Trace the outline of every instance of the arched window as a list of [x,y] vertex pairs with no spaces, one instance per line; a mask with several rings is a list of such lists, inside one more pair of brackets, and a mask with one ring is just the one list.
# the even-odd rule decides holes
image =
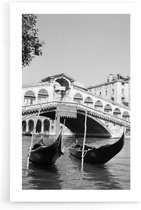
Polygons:
[[44,121],[44,129],[45,133],[47,130],[49,133],[50,123],[48,119],[47,119],[45,120]]
[[41,131],[42,124],[41,120],[38,120],[36,126],[36,133],[40,133]]
[[110,104],[106,104],[104,108],[104,112],[111,113],[112,112],[112,108]]
[[93,105],[93,101],[91,97],[86,97],[84,103],[86,105],[92,107]]
[[131,120],[130,119],[130,116],[128,112],[126,111],[124,111],[122,115],[122,118],[127,121]]
[[34,103],[36,98],[34,92],[30,90],[28,90],[25,94],[24,96],[24,100],[25,104],[33,104]]
[[29,120],[28,125],[28,131],[31,132],[33,131],[34,127],[34,121],[33,120]]
[[69,81],[66,79],[62,77],[58,78],[54,81],[58,82],[61,86],[66,88],[66,91],[69,90]]
[[40,91],[39,89],[38,96],[38,102],[43,102],[47,101],[49,95],[46,89],[41,89]]
[[74,96],[74,100],[73,98],[74,101],[79,103],[83,101],[83,98],[81,94],[80,93],[76,93]]
[[115,116],[120,117],[121,116],[121,112],[119,108],[115,108],[113,114]]
[[103,107],[103,105],[101,101],[99,100],[95,102],[94,108],[102,111]]
[[22,121],[22,132],[26,132],[26,127],[27,125],[26,121]]

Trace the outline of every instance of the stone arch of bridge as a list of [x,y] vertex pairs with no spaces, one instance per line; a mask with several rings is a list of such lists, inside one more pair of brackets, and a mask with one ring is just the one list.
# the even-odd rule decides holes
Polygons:
[[128,121],[130,120],[130,117],[129,112],[125,111],[122,113],[122,119],[124,119]]
[[[105,106],[107,106],[108,103],[112,109],[113,110],[108,113],[112,115],[113,115],[114,110],[115,108],[119,108],[121,113],[122,114],[117,116],[120,117],[122,119],[123,119],[122,117],[123,113],[127,110],[128,113],[130,113],[130,109],[129,111],[128,107],[123,106],[119,104],[119,105],[113,102],[103,98],[97,97],[99,96],[92,95],[92,94],[87,92],[87,94],[85,91],[79,90],[75,88],[73,94],[72,93],[73,97],[71,98],[74,98],[74,96],[76,93],[80,93],[82,95],[83,99],[82,104],[84,104],[84,100],[85,98],[90,96],[92,98],[93,102],[93,108],[95,108],[95,104],[98,110],[99,108],[99,110],[104,112]],[[108,112],[107,110],[106,113]],[[73,99],[72,101],[74,101]],[[98,107],[97,105],[98,103]],[[115,114],[114,115],[115,117]]]
[[47,101],[47,100],[49,96],[49,94],[47,90],[43,88],[42,88],[38,91],[38,95],[37,98],[39,103]]
[[23,120],[22,123],[22,132],[26,132],[27,127],[27,123],[26,120]]
[[77,92],[78,93],[75,93],[73,97],[73,101],[76,102],[80,103],[83,102],[83,97],[81,93]]
[[[96,118],[95,117],[88,114],[87,119],[87,137],[102,137],[107,138],[111,137],[111,135],[110,131],[106,126],[106,125]],[[85,111],[83,110],[78,110],[77,113],[77,118],[69,118],[61,117],[60,120],[63,125],[64,122],[64,118],[65,120],[65,126],[78,136],[84,137],[84,129],[85,115]],[[46,111],[41,113],[41,116],[44,116],[53,119],[55,119],[55,109],[51,111]]]
[[84,101],[84,105],[91,107],[93,107],[93,99],[89,96],[87,96]]
[[24,116],[22,119],[22,131],[23,133],[27,132],[32,133],[35,127],[36,124],[36,132],[47,132],[47,134],[50,130],[51,123],[49,118],[44,118],[40,116],[39,117],[38,121],[39,120],[38,122],[37,120],[37,116],[36,114],[32,114],[28,116]]
[[112,113],[112,108],[110,104],[106,104],[104,107],[104,112],[106,112],[110,114]]
[[34,103],[36,101],[36,97],[34,91],[30,90],[27,90],[24,95],[24,101],[26,104],[30,104],[30,105]]
[[34,126],[34,120],[30,119],[28,122],[28,130],[29,132],[33,132]]
[[43,122],[43,128],[44,132],[48,131],[49,133],[50,127],[50,123],[49,119],[45,119]]
[[116,107],[115,109],[114,107],[113,114],[114,116],[121,117],[121,112],[120,108]]
[[94,105],[94,108],[99,110],[102,111],[103,109],[103,102],[102,104],[101,100],[97,100]]
[[36,125],[36,133],[40,133],[42,128],[42,121],[39,119],[38,118]]
[[61,77],[56,78],[54,81],[55,82],[59,83],[61,86],[66,88],[66,90],[67,92],[70,88],[70,81],[68,79],[61,76]]

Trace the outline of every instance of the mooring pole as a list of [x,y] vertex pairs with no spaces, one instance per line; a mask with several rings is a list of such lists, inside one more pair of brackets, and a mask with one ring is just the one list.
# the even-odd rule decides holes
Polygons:
[[35,125],[33,131],[31,139],[31,141],[28,154],[27,161],[27,170],[29,168],[29,164],[30,154],[32,149],[33,143],[33,139],[35,132],[36,127],[40,113],[41,108],[39,108],[39,111],[37,116]]
[[83,146],[82,150],[81,163],[81,170],[83,173],[83,169],[84,157],[84,153],[85,149],[84,151],[86,139],[87,127],[87,109],[85,113],[85,117],[84,130],[84,135]]

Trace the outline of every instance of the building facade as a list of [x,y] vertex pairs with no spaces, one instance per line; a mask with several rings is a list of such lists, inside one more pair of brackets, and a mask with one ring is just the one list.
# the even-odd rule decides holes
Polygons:
[[130,76],[124,77],[119,74],[115,74],[117,75],[109,74],[111,75],[107,76],[107,81],[104,83],[94,86],[89,87],[88,90],[89,91],[94,94],[101,97],[112,101],[125,106],[130,107]]

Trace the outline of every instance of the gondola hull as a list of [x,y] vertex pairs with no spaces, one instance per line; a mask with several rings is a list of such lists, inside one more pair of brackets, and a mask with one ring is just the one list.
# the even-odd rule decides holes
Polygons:
[[[88,146],[85,146],[84,155],[84,162],[95,164],[104,164],[110,160],[117,154],[120,152],[123,147],[124,143],[124,133],[121,138],[115,143],[111,145],[107,145],[97,148],[92,147]],[[78,145],[76,145],[70,149],[70,154],[75,157],[79,159],[83,158],[82,157],[82,146]]]
[[32,150],[30,156],[29,161],[37,165],[43,165],[47,166],[49,165],[53,165],[59,157],[63,154],[61,150],[61,145],[62,135],[60,134],[58,138],[52,145],[48,146],[41,147],[35,150]]

